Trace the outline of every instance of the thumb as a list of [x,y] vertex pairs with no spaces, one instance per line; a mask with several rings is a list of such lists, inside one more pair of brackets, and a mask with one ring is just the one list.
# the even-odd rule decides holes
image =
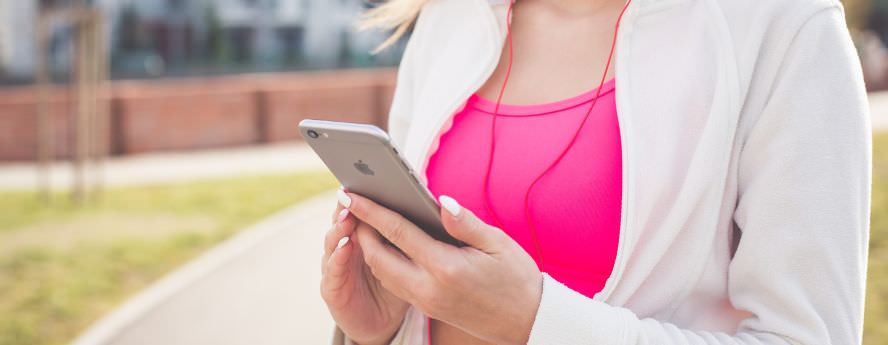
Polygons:
[[442,222],[445,229],[450,235],[472,247],[488,252],[494,251],[498,246],[503,235],[502,231],[485,223],[469,210],[463,207],[453,198],[445,195],[439,196],[439,201],[442,207]]

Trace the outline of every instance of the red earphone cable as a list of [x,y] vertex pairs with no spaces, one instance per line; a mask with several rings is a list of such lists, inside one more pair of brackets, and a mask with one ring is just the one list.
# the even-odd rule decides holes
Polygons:
[[[536,177],[528,188],[524,196],[524,209],[526,222],[530,229],[535,248],[537,266],[545,272],[543,256],[536,228],[533,222],[530,210],[529,195],[536,184],[556,165],[561,161],[576,141],[581,130],[598,101],[610,67],[615,49],[620,23],[631,2],[628,0],[622,9],[617,19],[614,30],[613,38],[605,68],[594,98],[582,121],[576,130],[567,146],[559,155],[541,174]],[[509,53],[506,74],[502,87],[498,96],[493,116],[491,131],[491,139],[489,159],[484,184],[485,205],[498,227],[502,228],[502,224],[498,217],[493,210],[490,202],[489,189],[490,174],[495,150],[495,127],[499,108],[511,71],[513,59],[513,45],[511,35],[511,15],[514,1],[511,1],[508,9],[507,36]]]
[[496,120],[498,116],[498,111],[510,76],[513,63],[513,47],[511,31],[511,19],[513,8],[515,1],[513,0],[509,4],[506,16],[507,26],[506,24],[508,47],[508,59],[507,68],[503,83],[497,97],[496,105],[494,110],[491,131],[488,163],[486,169],[484,184],[484,190],[485,206],[487,211],[493,219],[495,224],[498,228],[502,229],[503,225],[499,218],[493,210],[491,206],[489,191],[489,180],[494,156],[495,144],[495,134]]
[[[533,223],[529,206],[529,195],[532,189],[565,155],[576,141],[579,133],[595,106],[601,93],[601,88],[605,81],[615,49],[617,36],[621,20],[632,0],[628,0],[621,11],[615,25],[613,41],[602,77],[595,96],[589,109],[584,116],[583,120],[567,146],[561,153],[530,185],[524,196],[524,209],[527,223],[530,227],[537,255],[537,266],[544,271],[541,248],[538,238],[536,228]],[[492,120],[489,157],[484,183],[484,190],[485,206],[488,212],[493,218],[496,226],[502,229],[503,225],[491,206],[489,194],[489,183],[495,148],[495,130],[499,107],[511,73],[513,58],[513,45],[511,31],[511,18],[514,0],[509,3],[507,14],[508,63],[505,77],[497,98]],[[426,315],[427,321],[426,335],[429,345],[431,345],[431,318]]]

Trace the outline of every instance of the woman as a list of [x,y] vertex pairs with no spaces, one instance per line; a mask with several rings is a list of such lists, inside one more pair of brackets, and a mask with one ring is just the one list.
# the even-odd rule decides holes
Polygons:
[[362,344],[858,344],[861,340],[870,202],[871,131],[858,59],[845,27],[842,6],[835,0],[726,1],[722,0],[522,0],[514,3],[480,0],[392,0],[369,14],[370,25],[396,27],[401,34],[419,14],[401,64],[388,126],[392,137],[441,202],[444,227],[468,246],[459,249],[433,240],[403,218],[361,196],[340,190],[340,205],[325,243],[322,294],[340,330],[335,341]]

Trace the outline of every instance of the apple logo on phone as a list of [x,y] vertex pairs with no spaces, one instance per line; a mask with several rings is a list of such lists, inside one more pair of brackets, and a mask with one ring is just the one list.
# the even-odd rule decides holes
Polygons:
[[359,160],[358,162],[354,163],[355,168],[360,172],[365,175],[367,175],[374,176],[375,172],[371,169],[370,169],[369,165]]

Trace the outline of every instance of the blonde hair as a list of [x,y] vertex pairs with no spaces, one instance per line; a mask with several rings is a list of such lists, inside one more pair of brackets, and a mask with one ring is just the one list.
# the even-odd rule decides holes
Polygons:
[[428,0],[388,0],[383,4],[369,10],[362,15],[358,23],[359,30],[379,29],[388,30],[395,30],[387,39],[372,51],[374,54],[390,46],[399,40],[408,30],[417,17],[422,7]]

